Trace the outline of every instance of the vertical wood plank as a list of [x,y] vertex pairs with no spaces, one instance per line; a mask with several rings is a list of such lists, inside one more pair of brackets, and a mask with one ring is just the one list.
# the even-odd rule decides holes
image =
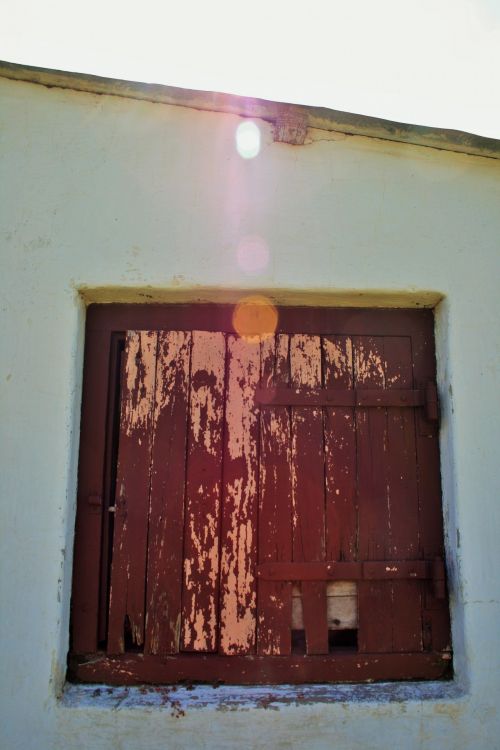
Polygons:
[[219,578],[219,542],[222,457],[222,445],[226,343],[224,334],[199,331],[194,331],[193,335],[189,405],[190,415],[188,445],[186,493],[186,512],[184,534],[184,585],[182,597],[182,649],[186,651],[215,651],[217,643],[217,621]]
[[185,461],[191,333],[179,331],[170,331],[158,333],[158,349],[155,394],[155,407],[151,469],[150,515],[149,520],[147,580],[147,602],[145,648],[146,653],[164,655],[178,652],[179,644],[182,574],[185,478]]
[[[419,555],[419,517],[416,470],[415,425],[415,409],[391,407],[387,409],[387,452],[389,517],[387,559],[417,559]],[[395,581],[391,584],[393,617],[392,650],[398,652],[412,652],[422,650],[422,603],[421,599],[422,583],[417,580]],[[410,337],[385,337],[384,342],[385,380],[387,388],[413,388],[413,374],[411,341]]]
[[[346,407],[326,407],[324,411],[326,519],[326,559],[336,561],[357,559],[357,527],[358,519],[356,477],[356,442],[354,416],[354,409]],[[324,385],[328,388],[353,389],[353,359],[351,338],[345,336],[323,338]]]
[[72,649],[75,654],[94,653],[97,649],[99,601],[99,575],[101,556],[102,507],[90,505],[88,501],[91,496],[102,497],[106,438],[106,405],[108,394],[102,384],[108,381],[111,336],[107,331],[87,331],[83,393],[82,419],[78,476],[78,497],[75,536],[73,584],[72,593]]
[[227,352],[227,380],[223,481],[223,506],[221,540],[220,653],[225,654],[246,654],[254,652],[256,635],[256,589],[255,570],[257,551],[257,501],[259,427],[258,414],[255,405],[255,392],[260,376],[260,341],[229,336]]
[[128,331],[125,352],[126,359],[122,395],[115,509],[115,520],[110,594],[107,650],[109,654],[123,653],[125,647],[125,631],[128,631],[132,644],[142,647],[144,639],[144,612],[151,455],[157,339],[156,331]]
[[[309,407],[293,407],[292,412],[292,491],[293,513],[293,560],[301,562],[321,561],[325,559],[325,505],[324,482],[323,421],[321,408]],[[321,654],[328,653],[326,582],[301,582],[306,649],[308,654]],[[304,389],[315,389],[321,387],[321,344],[319,336],[297,334],[292,336],[290,342],[290,366],[292,387]]]
[[[260,423],[260,471],[258,532],[259,548],[258,555],[259,563],[292,560],[292,524],[290,459],[291,437],[289,410],[285,405],[261,410]],[[292,582],[278,582],[259,580],[258,585],[258,631],[257,650],[260,655],[287,655],[291,653],[292,591]],[[289,335],[280,335],[263,339],[261,347],[261,387],[266,388],[289,385]]]
[[106,642],[108,620],[110,575],[114,521],[113,513],[109,512],[109,508],[115,505],[116,485],[116,476],[119,436],[121,390],[124,368],[124,340],[117,335],[112,336],[108,391],[106,431],[106,445],[104,465],[102,508],[102,521],[99,608],[98,643]]
[[[387,555],[390,507],[388,493],[387,454],[387,417],[385,408],[356,408],[359,522],[359,560],[385,560]],[[360,581],[358,588],[359,623],[358,634],[358,647],[360,652],[390,652],[392,648],[392,595],[391,584],[387,582]],[[355,387],[383,388],[385,384],[383,338],[357,336],[353,338],[355,370]]]
[[[444,557],[443,522],[439,457],[438,424],[425,420],[425,413],[422,408],[417,415],[416,442],[418,465],[418,486],[420,518],[420,556],[431,560],[435,557]],[[435,599],[429,584],[425,588],[423,617],[424,627],[424,649],[429,650],[442,650],[450,648],[450,628],[448,599]],[[435,359],[432,316],[430,317],[419,333],[412,338],[414,362],[414,376],[417,387],[425,387],[426,381],[435,380]]]

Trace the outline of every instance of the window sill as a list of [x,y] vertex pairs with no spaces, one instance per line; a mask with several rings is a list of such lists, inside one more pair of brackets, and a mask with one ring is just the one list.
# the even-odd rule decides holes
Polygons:
[[221,711],[233,711],[256,709],[279,710],[286,706],[299,706],[320,704],[347,703],[357,704],[361,703],[382,704],[398,702],[443,701],[454,702],[467,696],[465,690],[454,681],[429,681],[423,682],[323,685],[217,686],[204,685],[185,686],[156,686],[116,687],[86,684],[66,684],[60,702],[66,708],[119,710],[136,709],[157,709],[170,711],[173,716],[180,717],[195,709],[209,709]]

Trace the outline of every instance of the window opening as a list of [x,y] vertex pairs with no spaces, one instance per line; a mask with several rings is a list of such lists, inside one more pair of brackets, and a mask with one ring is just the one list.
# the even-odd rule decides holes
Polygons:
[[431,313],[427,311],[344,311],[309,308],[282,308],[276,334],[253,339],[241,337],[231,328],[231,309],[220,306],[135,307],[95,305],[88,317],[72,614],[72,649],[68,666],[74,679],[115,683],[186,681],[283,682],[432,678],[448,675],[451,657],[444,570]]

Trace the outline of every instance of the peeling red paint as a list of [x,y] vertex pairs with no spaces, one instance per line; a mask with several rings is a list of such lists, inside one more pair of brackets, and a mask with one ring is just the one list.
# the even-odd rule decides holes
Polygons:
[[222,445],[225,376],[225,336],[221,333],[194,331],[191,368],[190,414],[186,490],[186,518],[184,536],[184,573],[182,644],[183,650],[204,651],[216,650],[219,573],[219,541]]
[[256,614],[256,584],[254,574],[254,567],[256,559],[256,540],[254,532],[257,512],[257,465],[258,423],[254,395],[260,379],[260,340],[252,341],[230,335],[228,339],[228,378],[226,404],[226,438],[224,472],[224,497],[221,563],[221,592],[220,651],[225,654],[249,653],[253,650],[255,642]]
[[146,436],[140,434],[150,428],[155,380],[157,336],[155,332],[132,331],[127,336],[127,355],[125,365],[125,384],[122,411],[121,429],[129,436],[135,434],[139,444]]
[[151,469],[147,587],[146,653],[165,655],[179,652],[181,590],[182,578],[180,568],[182,556],[182,534],[184,515],[184,459],[186,449],[188,398],[191,344],[191,332],[170,331],[158,333],[158,350],[156,374],[155,407]]
[[149,467],[150,463],[156,363],[157,332],[131,331],[127,335],[125,351],[125,370],[120,419],[121,438],[118,457],[117,486],[114,538],[114,554],[112,567],[109,606],[108,653],[123,653],[125,647],[124,632],[127,623],[132,642],[140,646],[144,643],[146,556],[149,501]]

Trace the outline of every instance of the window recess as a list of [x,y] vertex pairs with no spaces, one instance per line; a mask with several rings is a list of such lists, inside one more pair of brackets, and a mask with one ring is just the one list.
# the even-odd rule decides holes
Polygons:
[[451,662],[443,548],[432,313],[428,311],[280,308],[276,333],[247,339],[234,332],[231,307],[214,305],[178,306],[94,305],[88,312],[72,610],[72,641],[68,672],[73,680],[119,684],[191,681],[240,683],[319,682],[438,678],[449,675]]

